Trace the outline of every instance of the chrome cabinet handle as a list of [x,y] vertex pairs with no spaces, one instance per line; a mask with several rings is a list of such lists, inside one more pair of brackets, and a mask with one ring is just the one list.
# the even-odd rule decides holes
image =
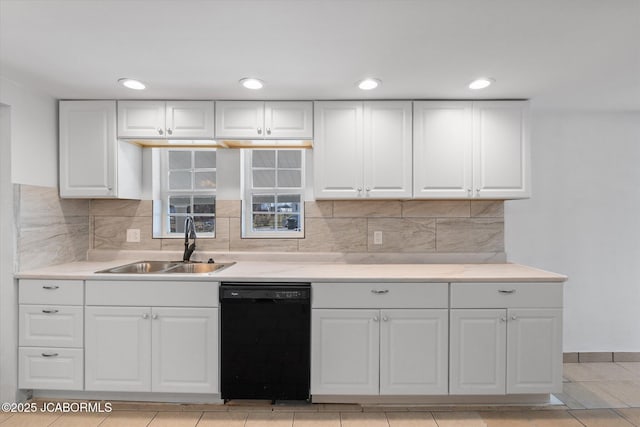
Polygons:
[[500,320],[502,322],[506,322],[507,318],[505,317],[501,317]]
[[517,316],[513,315],[512,317],[511,315],[511,320],[517,320]]
[[42,353],[40,354],[44,357],[56,357],[60,354],[56,353]]
[[271,130],[270,128],[266,128],[266,133],[269,135],[271,135]]
[[512,294],[516,292],[516,290],[515,289],[512,289],[508,290],[498,290],[499,293],[506,294]]
[[167,128],[167,133],[168,135],[172,135],[173,132],[171,128]]
[[370,291],[375,294],[386,294],[390,291],[388,289],[380,290],[374,290],[376,289]]
[[362,191],[362,187],[357,187],[357,191],[360,192]]
[[257,132],[260,136],[262,133],[262,128],[258,127],[257,130]]
[[157,314],[153,314],[152,316],[152,320],[153,318],[154,320],[158,318],[158,315]]
[[43,289],[51,290],[55,290],[59,288],[59,286],[57,285],[45,285],[44,284]]
[[476,195],[479,195],[480,194],[480,190],[478,187],[476,190]]
[[370,186],[369,188],[368,186],[366,189],[367,192],[370,192],[371,190]]
[[469,188],[467,189],[468,197],[471,197],[472,196],[472,192],[471,188]]
[[382,318],[384,322],[386,322],[390,319],[386,316],[385,316]]
[[59,312],[59,310],[55,309],[43,309],[42,312],[45,313],[50,314],[54,314]]
[[143,319],[148,319],[149,317],[150,316],[146,313],[145,312],[142,316]]
[[164,133],[162,129],[158,128],[157,131],[159,135],[163,135],[163,133]]
[[378,316],[374,316],[373,320],[376,322],[378,322],[379,319]]

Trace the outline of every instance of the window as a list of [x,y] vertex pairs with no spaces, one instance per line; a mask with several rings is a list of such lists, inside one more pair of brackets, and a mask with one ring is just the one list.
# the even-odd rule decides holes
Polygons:
[[253,149],[243,151],[244,160],[243,165],[243,201],[242,205],[243,225],[242,233],[243,237],[257,238],[304,238],[304,150],[296,149]]
[[215,237],[216,167],[216,150],[210,149],[160,149],[160,203],[154,207],[154,237],[184,237],[184,221],[188,215],[193,217],[198,237]]

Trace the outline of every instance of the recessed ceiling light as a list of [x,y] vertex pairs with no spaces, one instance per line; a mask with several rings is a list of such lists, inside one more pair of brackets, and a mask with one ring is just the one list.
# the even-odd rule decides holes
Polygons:
[[358,82],[358,87],[362,90],[370,90],[374,89],[380,85],[381,84],[381,80],[374,78],[367,78]]
[[495,79],[491,78],[478,78],[470,83],[468,87],[474,90],[483,89],[489,86],[494,82],[495,82]]
[[260,89],[264,86],[264,82],[262,80],[255,78],[243,78],[238,82],[241,84],[246,88],[249,89],[256,90]]
[[146,86],[145,84],[137,80],[128,78],[121,78],[117,80],[121,85],[130,89],[137,90],[143,90],[147,87]]

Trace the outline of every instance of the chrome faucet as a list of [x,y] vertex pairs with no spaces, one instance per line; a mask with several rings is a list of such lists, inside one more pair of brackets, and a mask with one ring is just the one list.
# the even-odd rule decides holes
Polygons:
[[[183,258],[183,262],[189,262],[192,255],[196,248],[196,232],[195,227],[194,220],[192,216],[187,216],[185,219],[184,230],[185,228],[185,242],[184,244],[185,248]],[[189,239],[193,239],[193,243],[189,244]]]

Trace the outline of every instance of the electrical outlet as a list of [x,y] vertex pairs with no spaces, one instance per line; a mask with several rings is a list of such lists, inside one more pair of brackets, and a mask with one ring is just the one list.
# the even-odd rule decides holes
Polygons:
[[377,245],[381,245],[383,241],[383,232],[381,231],[374,231],[374,235],[373,233],[374,239],[374,244]]
[[135,243],[139,243],[140,241],[140,229],[127,229],[126,232],[126,241],[128,242]]

